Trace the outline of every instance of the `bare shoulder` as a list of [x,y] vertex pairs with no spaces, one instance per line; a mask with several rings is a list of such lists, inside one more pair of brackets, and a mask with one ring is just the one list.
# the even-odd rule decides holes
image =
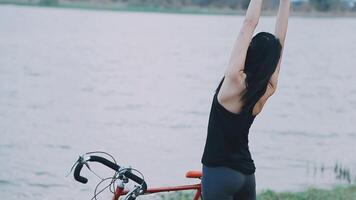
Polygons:
[[241,99],[242,95],[241,95],[246,88],[245,79],[246,81],[246,74],[242,72],[235,76],[227,75],[229,74],[226,75],[223,83],[218,94],[218,99],[219,103],[229,111],[235,113],[239,113],[243,105]]

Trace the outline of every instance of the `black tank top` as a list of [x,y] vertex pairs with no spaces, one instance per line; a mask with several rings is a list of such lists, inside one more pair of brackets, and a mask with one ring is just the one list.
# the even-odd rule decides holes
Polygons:
[[244,110],[237,114],[231,112],[224,108],[218,101],[217,95],[220,89],[221,83],[214,95],[209,118],[207,138],[203,155],[202,162],[205,166],[212,167],[223,166],[231,168],[245,174],[253,174],[255,171],[255,166],[250,153],[248,143],[248,138],[249,130],[255,118],[252,114],[253,108]]

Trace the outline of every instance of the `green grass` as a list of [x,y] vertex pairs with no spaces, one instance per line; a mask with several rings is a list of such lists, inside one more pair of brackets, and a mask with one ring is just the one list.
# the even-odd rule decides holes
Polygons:
[[[311,188],[305,191],[301,192],[275,192],[271,190],[267,190],[259,194],[257,200],[356,200],[356,186],[339,186],[332,189],[326,190],[328,189],[321,189]],[[170,193],[160,196],[160,200],[190,200],[194,197],[192,192],[178,192],[176,193]]]
[[302,192],[285,192],[279,193],[269,190],[263,192],[258,196],[258,200],[356,200],[356,186],[343,187],[339,186],[329,190],[323,189],[321,189],[311,188],[306,191]]

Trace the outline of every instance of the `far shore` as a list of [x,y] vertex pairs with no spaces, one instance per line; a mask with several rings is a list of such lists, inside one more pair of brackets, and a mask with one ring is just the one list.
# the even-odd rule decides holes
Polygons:
[[[29,6],[46,7],[57,8],[74,9],[97,10],[106,11],[129,12],[147,12],[156,13],[179,14],[185,14],[208,15],[244,15],[246,11],[242,10],[236,10],[228,8],[202,7],[193,7],[195,6],[177,8],[161,7],[151,7],[129,6],[123,4],[107,3],[101,3],[101,4],[90,2],[78,2],[62,1],[56,4],[46,4],[32,3],[26,2],[19,0],[18,1],[0,0],[0,5],[8,5]],[[291,15],[299,17],[326,18],[341,17],[356,17],[356,12],[319,12],[315,11],[305,12],[293,11]],[[267,16],[271,16],[275,15],[276,11],[263,11],[263,15]]]

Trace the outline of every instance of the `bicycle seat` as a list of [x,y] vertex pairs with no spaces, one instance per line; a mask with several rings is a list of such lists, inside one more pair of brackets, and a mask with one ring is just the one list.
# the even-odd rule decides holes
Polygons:
[[202,172],[200,171],[188,171],[185,176],[187,177],[185,178],[199,178],[199,180],[202,176]]

